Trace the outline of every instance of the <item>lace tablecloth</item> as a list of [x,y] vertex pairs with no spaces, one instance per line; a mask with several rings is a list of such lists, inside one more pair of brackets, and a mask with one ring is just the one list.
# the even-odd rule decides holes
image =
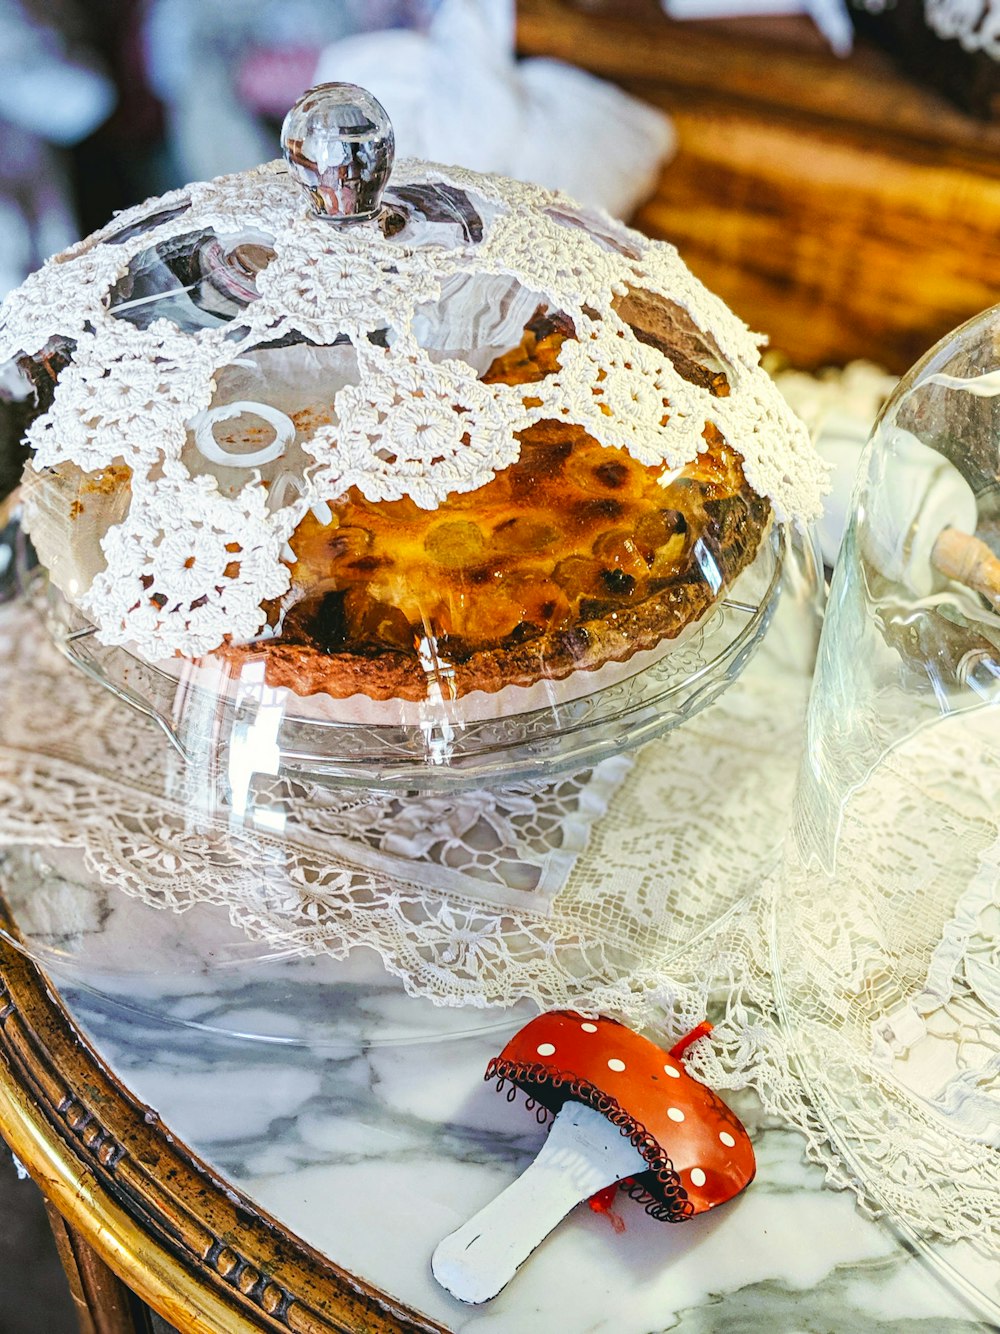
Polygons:
[[[719,1089],[753,1087],[769,1112],[800,1131],[833,1184],[851,1187],[872,1211],[885,1206],[925,1239],[998,1245],[996,925],[998,921],[995,776],[977,763],[975,725],[946,750],[929,730],[875,773],[850,808],[844,843],[858,892],[830,897],[815,874],[779,857],[795,782],[809,669],[809,654],[779,617],[757,656],[730,690],[702,714],[635,755],[562,780],[452,798],[338,792],[273,781],[268,808],[285,816],[281,839],[196,813],[178,757],[158,732],[61,658],[25,606],[0,612],[0,844],[75,849],[95,882],[180,914],[197,903],[217,903],[264,950],[343,957],[359,944],[374,948],[410,992],[446,1006],[568,1005],[616,1012],[629,1021],[677,1034],[711,1014],[715,1033],[689,1053],[694,1071]],[[913,898],[908,939],[887,938],[864,888],[871,877]],[[931,829],[920,813],[930,807],[945,823]]]
[[755,889],[775,857],[794,780],[797,734],[807,676],[801,664],[780,663],[781,637],[777,634],[720,702],[631,758],[615,757],[589,770],[548,781],[456,795],[385,794],[258,776],[252,796],[257,828],[205,797],[205,774],[188,772],[155,724],[133,713],[61,657],[28,607],[12,607],[0,614],[0,709],[6,721],[0,747],[0,842],[81,850],[89,874],[155,907],[182,911],[198,902],[222,904],[247,933],[277,950],[343,955],[359,944],[375,948],[410,991],[441,1004],[506,1005],[527,999],[542,1007],[574,1004],[619,1010],[638,1023],[647,1018],[665,968]]

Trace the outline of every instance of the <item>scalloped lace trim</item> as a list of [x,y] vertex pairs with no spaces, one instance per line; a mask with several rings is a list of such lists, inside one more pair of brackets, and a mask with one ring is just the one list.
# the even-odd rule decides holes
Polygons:
[[[719,1091],[752,1087],[770,1113],[800,1132],[831,1185],[852,1189],[871,1212],[887,1205],[901,1221],[930,1237],[1000,1248],[1000,1160],[979,1115],[995,1092],[997,1012],[996,775],[977,766],[974,735],[947,766],[939,749],[922,756],[923,770],[903,775],[935,792],[973,795],[935,804],[968,869],[968,894],[930,922],[941,945],[906,970],[864,902],[818,895],[815,876],[760,882],[768,851],[751,840],[776,826],[794,785],[800,720],[773,712],[775,662],[761,653],[721,700],[663,741],[650,744],[604,792],[608,809],[591,824],[566,876],[539,877],[538,846],[556,847],[561,818],[580,804],[580,783],[497,794],[485,824],[452,822],[431,805],[414,821],[406,807],[306,793],[311,825],[282,843],[192,821],[193,796],[170,766],[171,751],[153,726],[129,714],[47,645],[24,607],[0,613],[0,843],[79,848],[92,875],[154,908],[183,912],[196,903],[217,903],[250,935],[280,949],[342,957],[360,945],[375,949],[409,992],[441,1005],[508,1006],[526,999],[538,1007],[598,1010],[665,1032],[687,1032],[710,1014],[715,1031],[684,1054],[691,1072]],[[881,820],[882,837],[857,844],[858,863],[919,902],[942,830],[927,828],[904,783],[895,802],[874,790],[866,818]],[[907,1052],[929,1041],[959,1058],[951,1093],[973,1090],[978,1098],[916,1099],[906,1083]],[[798,1062],[806,1057],[834,1137],[797,1077]],[[772,949],[776,921],[790,1025],[776,997]],[[859,1000],[871,1005],[876,1024],[847,1023]],[[900,981],[891,997],[878,992],[891,958]],[[504,848],[483,857],[483,830],[506,839]],[[854,1000],[844,986],[851,958],[858,960]],[[407,880],[399,872],[404,860],[419,869]]]

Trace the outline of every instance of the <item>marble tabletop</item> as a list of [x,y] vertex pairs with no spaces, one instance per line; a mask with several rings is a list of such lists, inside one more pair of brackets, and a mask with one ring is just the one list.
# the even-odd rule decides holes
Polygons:
[[[266,958],[220,907],[202,901],[182,912],[155,909],[79,868],[79,847],[20,853],[8,845],[0,856],[2,888],[15,920],[101,1058],[208,1166],[332,1261],[450,1329],[519,1334],[656,1334],[673,1329],[688,1334],[853,1334],[853,1330],[966,1334],[991,1329],[889,1226],[862,1216],[851,1193],[826,1188],[821,1169],[804,1163],[804,1143],[794,1132],[767,1120],[746,1093],[730,1098],[754,1135],[758,1177],[737,1201],[680,1227],[656,1222],[624,1196],[615,1205],[621,1227],[582,1204],[545,1241],[500,1296],[480,1309],[460,1305],[433,1281],[429,1260],[436,1245],[523,1170],[546,1134],[520,1100],[511,1103],[482,1080],[485,1068],[526,1013],[439,1007],[407,996],[372,951],[357,947],[343,964],[326,955]],[[784,662],[796,661],[775,621],[768,638]],[[981,1280],[1000,1306],[996,1274]]]
[[[71,1014],[107,1063],[165,1124],[232,1183],[330,1259],[454,1330],[488,1329],[499,1334],[639,1334],[759,1331],[825,1334],[878,1331],[966,1334],[991,1329],[887,1224],[862,1217],[851,1194],[825,1188],[820,1168],[805,1164],[799,1136],[765,1119],[748,1094],[729,1098],[750,1127],[758,1158],[758,1177],[745,1195],[716,1213],[678,1227],[656,1222],[623,1195],[615,1205],[622,1227],[580,1205],[535,1253],[500,1296],[481,1308],[462,1306],[436,1285],[428,1264],[436,1243],[506,1185],[531,1159],[546,1134],[530,1113],[483,1082],[484,1067],[514,1026],[508,1019],[438,1009],[407,997],[364,950],[341,965],[300,959],[247,972],[228,970],[102,985],[103,996],[66,977],[59,988]],[[116,916],[131,911],[121,898],[103,923],[113,937]]]

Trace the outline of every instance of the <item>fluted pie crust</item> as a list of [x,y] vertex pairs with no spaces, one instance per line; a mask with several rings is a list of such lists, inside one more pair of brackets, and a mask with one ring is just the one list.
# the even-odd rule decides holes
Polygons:
[[[653,649],[701,617],[752,560],[770,521],[770,504],[746,484],[739,457],[711,424],[705,424],[705,450],[664,486],[661,467],[645,467],[624,450],[604,448],[573,423],[545,420],[522,432],[520,459],[474,492],[453,495],[432,511],[420,509],[412,500],[369,502],[354,488],[332,506],[329,523],[307,514],[290,541],[296,558],[291,592],[267,609],[277,637],[220,650],[234,664],[264,656],[267,683],[305,695],[420,701],[439,691],[446,698],[564,678],[573,672],[625,661],[638,651]],[[497,359],[485,378],[527,384],[554,369],[563,332],[530,326],[520,347]]]

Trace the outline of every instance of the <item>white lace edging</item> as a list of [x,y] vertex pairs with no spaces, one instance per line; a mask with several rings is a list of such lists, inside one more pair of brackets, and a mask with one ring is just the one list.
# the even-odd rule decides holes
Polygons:
[[[79,848],[91,876],[153,908],[183,913],[197,903],[216,903],[250,936],[281,950],[344,956],[360,945],[375,949],[409,993],[442,1005],[576,1007],[617,1013],[628,1022],[682,1032],[710,1015],[715,1025],[711,1041],[694,1044],[688,1058],[696,1074],[718,1089],[754,1088],[769,1112],[800,1132],[832,1185],[851,1188],[870,1211],[884,1208],[925,1237],[1000,1247],[1000,1160],[975,1127],[908,1089],[899,1069],[912,1029],[901,1030],[886,1059],[887,1032],[851,1017],[877,993],[868,976],[885,973],[885,943],[864,892],[824,894],[814,874],[763,877],[777,853],[768,838],[790,798],[801,728],[782,654],[768,660],[768,644],[718,703],[627,764],[615,760],[602,772],[454,800],[328,792],[277,779],[257,799],[288,819],[281,840],[199,815],[200,775],[188,775],[160,734],[60,658],[23,607],[0,612],[0,845]],[[923,924],[945,943],[895,989],[894,1016],[915,1005],[932,1039],[955,1046],[964,1071],[985,1070],[996,1050],[982,1048],[983,1024],[996,1031],[991,988],[996,952],[995,837],[977,854],[995,804],[996,774],[983,773],[980,796],[937,804],[945,825],[961,818],[974,838],[961,844],[973,887],[951,910],[937,904]],[[976,774],[972,734],[945,773],[938,747],[919,752],[923,775],[895,766],[889,787],[872,791],[862,829],[879,816],[882,835],[856,844],[858,868],[923,901],[919,876],[906,876],[941,839],[908,796],[914,781],[927,781],[938,795]],[[773,945],[777,947],[784,1001],[776,996]]]

